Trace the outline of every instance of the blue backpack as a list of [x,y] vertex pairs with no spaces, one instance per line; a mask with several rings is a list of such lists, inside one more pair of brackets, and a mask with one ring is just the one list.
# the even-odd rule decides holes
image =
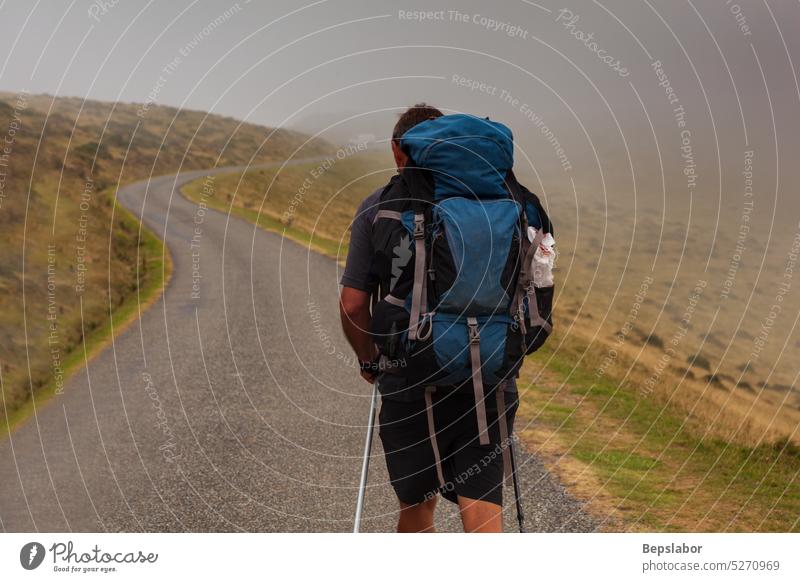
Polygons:
[[[545,233],[552,232],[552,225],[537,197],[516,182],[513,172],[513,136],[505,125],[463,113],[426,120],[407,131],[401,138],[401,147],[409,157],[408,165],[384,189],[373,225],[374,266],[379,282],[379,299],[373,308],[371,335],[382,354],[380,369],[393,378],[393,390],[420,391],[429,386],[458,386],[472,381],[480,427],[485,387],[495,387],[516,374],[524,356],[539,348],[551,332],[552,288],[536,288],[533,284],[533,255]],[[528,239],[528,226],[536,228],[534,241]]]

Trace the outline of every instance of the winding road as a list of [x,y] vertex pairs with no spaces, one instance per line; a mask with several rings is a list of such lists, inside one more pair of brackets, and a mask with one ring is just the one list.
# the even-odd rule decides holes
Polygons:
[[[351,531],[371,389],[360,379],[339,326],[337,306],[339,268],[336,263],[280,236],[223,213],[202,209],[179,194],[181,185],[211,172],[198,171],[156,178],[119,189],[118,199],[166,242],[174,260],[174,272],[163,296],[68,382],[63,393],[38,407],[37,413],[0,442],[0,531]],[[519,463],[529,531],[591,531],[596,523],[532,455],[521,453]],[[364,531],[393,531],[397,511],[376,433],[363,526]],[[453,505],[441,502],[437,527],[445,532],[461,529]],[[514,505],[506,503],[506,531],[515,531]]]

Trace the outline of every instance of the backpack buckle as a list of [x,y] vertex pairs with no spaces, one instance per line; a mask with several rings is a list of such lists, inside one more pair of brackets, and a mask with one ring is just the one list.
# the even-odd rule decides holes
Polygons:
[[424,214],[415,214],[414,219],[414,225],[413,236],[416,240],[424,237]]
[[480,337],[478,328],[476,324],[468,324],[469,336],[469,344],[479,343]]

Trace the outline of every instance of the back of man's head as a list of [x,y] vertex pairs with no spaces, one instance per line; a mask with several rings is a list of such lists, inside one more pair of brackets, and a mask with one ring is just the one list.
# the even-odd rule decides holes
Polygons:
[[423,102],[413,105],[401,114],[393,129],[392,138],[393,142],[397,143],[403,135],[403,134],[416,125],[424,121],[437,118],[443,116],[443,113],[438,109]]

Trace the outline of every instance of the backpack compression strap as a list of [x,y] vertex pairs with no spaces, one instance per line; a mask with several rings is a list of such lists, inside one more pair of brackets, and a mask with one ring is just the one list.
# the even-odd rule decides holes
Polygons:
[[481,369],[480,342],[480,335],[476,317],[468,317],[467,320],[469,332],[469,348],[471,361],[472,377],[472,381],[475,399],[477,420],[479,435],[479,441],[481,445],[489,445],[488,426],[486,408],[484,399],[485,395],[483,384]]
[[412,291],[412,298],[409,322],[408,338],[413,341],[419,337],[419,326],[420,314],[427,313],[426,259],[425,236],[425,217],[423,212],[417,212],[414,216],[414,226],[413,235],[415,243],[415,258],[414,279]]
[[432,397],[432,393],[436,390],[436,386],[427,386],[425,389],[425,395],[427,422],[429,437],[433,451],[438,481],[440,487],[444,487],[445,484],[441,462],[441,458],[436,435],[434,421]]

